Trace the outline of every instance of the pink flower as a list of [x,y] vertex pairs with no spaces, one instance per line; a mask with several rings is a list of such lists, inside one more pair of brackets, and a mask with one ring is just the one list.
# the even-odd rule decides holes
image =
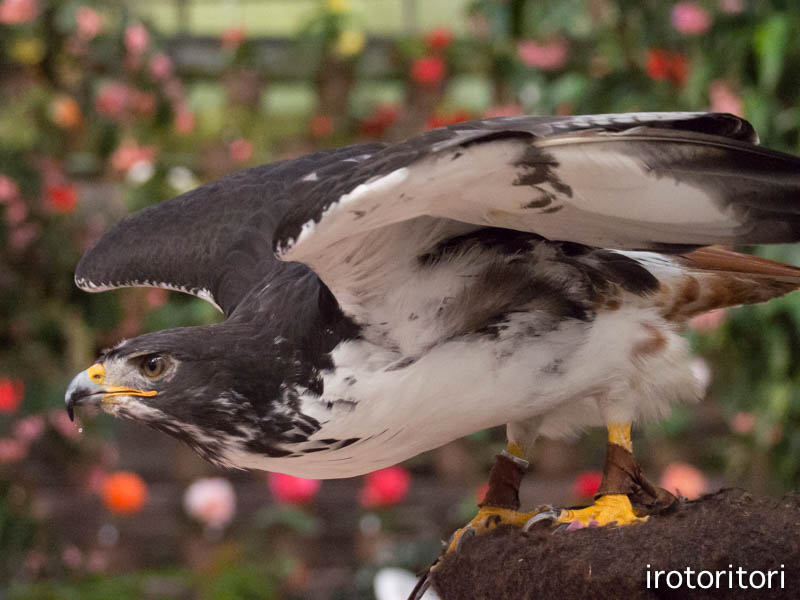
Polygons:
[[5,210],[5,219],[9,225],[16,226],[22,223],[28,215],[28,208],[25,202],[18,199],[15,199],[8,203]]
[[700,333],[709,333],[717,329],[725,322],[727,315],[727,309],[723,308],[715,309],[692,318],[689,322],[689,328]]
[[97,111],[113,118],[119,118],[123,116],[128,104],[129,89],[126,85],[118,82],[112,82],[104,84],[100,87],[95,98],[95,104]]
[[695,35],[705,33],[711,26],[712,20],[708,12],[703,8],[694,2],[688,1],[679,2],[673,6],[671,16],[671,22],[674,28],[681,33],[687,35]]
[[283,504],[303,504],[312,500],[318,492],[321,485],[319,480],[301,478],[282,473],[270,472],[268,475],[268,486],[276,502]]
[[562,38],[557,38],[542,43],[531,40],[525,40],[520,42],[517,47],[517,54],[519,58],[526,66],[539,68],[543,70],[556,70],[564,66],[568,57],[569,49],[566,41]]
[[157,53],[151,58],[150,69],[152,74],[156,79],[163,80],[168,78],[172,75],[174,68],[172,60],[170,57],[163,53]]
[[11,24],[21,24],[32,20],[38,15],[38,4],[37,0],[3,0],[0,4],[0,23]]
[[679,494],[689,499],[695,499],[707,491],[707,482],[706,478],[700,470],[690,464],[681,462],[673,462],[666,467],[662,475],[659,485],[665,489],[675,494]]
[[44,419],[40,414],[36,414],[20,419],[14,424],[13,431],[14,437],[22,443],[28,444],[39,438],[44,431],[45,425]]
[[141,24],[133,24],[125,28],[125,44],[129,53],[133,55],[141,55],[147,48],[149,44],[149,34],[146,28]]
[[8,239],[8,244],[11,249],[17,252],[20,252],[26,249],[38,236],[40,232],[40,226],[36,223],[25,223],[13,228]]
[[148,308],[153,309],[163,306],[167,302],[168,296],[168,291],[163,288],[149,288],[145,294],[145,298]]
[[486,118],[523,115],[523,109],[521,105],[517,104],[506,104],[504,105],[495,105],[488,108],[483,115]]
[[176,109],[174,120],[174,127],[176,132],[180,134],[187,134],[192,132],[195,127],[195,118],[194,113],[189,110],[187,106],[181,105]]
[[715,112],[729,113],[738,116],[743,117],[744,113],[743,102],[741,98],[736,94],[725,80],[718,79],[711,82],[709,86],[709,94],[711,102],[711,110]]
[[732,431],[738,434],[748,434],[754,430],[756,422],[756,418],[753,413],[744,411],[739,411],[732,418],[730,425]]
[[93,39],[102,31],[103,25],[102,17],[94,10],[86,6],[81,6],[77,9],[76,18],[77,31],[80,38],[86,41]]
[[73,545],[69,545],[62,550],[62,560],[67,567],[73,570],[78,569],[81,565],[83,558],[82,553],[78,547]]
[[111,155],[110,160],[112,167],[116,170],[122,172],[126,172],[135,164],[141,162],[153,163],[155,159],[156,151],[155,146],[139,146],[135,140],[128,139],[123,141],[117,149]]
[[231,157],[234,161],[244,163],[251,159],[253,155],[253,143],[245,138],[239,138],[229,144],[229,150]]
[[0,203],[6,203],[16,198],[19,193],[19,189],[14,180],[7,176],[0,174]]
[[359,503],[364,507],[368,508],[392,506],[402,501],[406,496],[410,488],[410,475],[407,470],[399,466],[393,466],[370,473],[366,477],[366,482],[359,495]]
[[444,60],[437,56],[426,56],[416,59],[411,66],[411,76],[414,81],[423,85],[430,86],[440,83],[446,74],[446,64]]
[[13,438],[0,438],[0,465],[17,462],[25,458],[27,454],[27,446],[23,443]]
[[186,489],[183,499],[184,508],[189,515],[206,525],[215,528],[222,528],[229,524],[235,514],[236,506],[236,497],[234,489],[230,482],[224,478],[203,478],[195,481]]
[[573,483],[573,492],[575,496],[582,498],[592,498],[597,492],[602,480],[602,472],[595,470],[591,470],[587,471],[583,471],[576,476]]
[[70,421],[69,417],[64,409],[52,409],[48,414],[48,421],[55,431],[65,438],[70,439],[75,439],[80,435],[77,424],[78,423]]
[[16,412],[24,396],[25,391],[24,382],[18,379],[13,379],[6,377],[0,377],[0,413],[4,413],[8,414]]

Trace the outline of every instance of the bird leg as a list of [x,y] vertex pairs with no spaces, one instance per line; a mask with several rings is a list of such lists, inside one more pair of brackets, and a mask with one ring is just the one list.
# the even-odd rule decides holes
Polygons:
[[510,525],[523,528],[532,517],[551,508],[547,507],[531,512],[520,512],[519,489],[521,481],[529,465],[528,461],[523,458],[523,451],[517,444],[509,443],[506,449],[497,455],[489,476],[488,489],[476,515],[469,523],[455,532],[449,542],[445,553],[457,550],[465,538],[484,533],[501,525]]
[[[677,500],[671,493],[654,485],[645,478],[640,465],[633,457],[630,423],[609,423],[606,457],[602,481],[595,498],[595,503],[587,508],[562,510],[557,521],[563,523],[571,523],[576,522],[583,526],[601,526],[610,524],[627,525],[643,522],[648,518],[647,513],[661,512],[672,506]],[[634,511],[633,502],[637,505],[638,511]]]

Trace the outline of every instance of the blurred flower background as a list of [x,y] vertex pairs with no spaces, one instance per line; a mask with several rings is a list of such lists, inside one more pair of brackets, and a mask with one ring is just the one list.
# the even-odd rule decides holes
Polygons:
[[[481,432],[400,465],[352,480],[310,481],[279,474],[225,472],[212,468],[168,436],[106,417],[70,422],[63,409],[63,389],[73,374],[89,365],[98,350],[126,336],[166,327],[214,322],[220,316],[203,301],[157,289],[85,294],[73,287],[72,271],[82,251],[123,215],[238,169],[366,139],[397,139],[423,130],[482,116],[708,109],[743,115],[756,125],[766,146],[800,153],[800,5],[774,0],[720,0],[644,3],[631,0],[436,0],[228,0],[140,0],[133,2],[74,0],[0,0],[0,574],[9,598],[363,598],[395,587],[384,565],[417,571],[429,564],[450,532],[472,516],[493,456],[505,443],[502,429]],[[695,373],[708,386],[705,403],[678,407],[668,420],[637,430],[637,452],[651,475],[689,498],[728,484],[772,495],[797,486],[800,460],[800,297],[794,296],[759,306],[711,313],[694,319],[688,332],[696,352]],[[586,502],[597,488],[605,441],[604,431],[592,431],[577,442],[542,441],[522,495],[525,504]],[[800,249],[786,246],[752,251],[800,265]]]

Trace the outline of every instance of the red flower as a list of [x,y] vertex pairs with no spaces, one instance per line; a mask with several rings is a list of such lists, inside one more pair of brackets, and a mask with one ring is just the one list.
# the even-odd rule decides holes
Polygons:
[[484,482],[477,487],[475,491],[475,500],[476,504],[480,504],[484,501],[489,489],[489,485],[488,482]]
[[50,206],[56,211],[62,213],[68,213],[74,211],[77,201],[77,192],[74,186],[67,184],[48,186],[46,189],[47,199]]
[[325,138],[331,136],[334,130],[334,124],[333,119],[331,116],[323,114],[319,114],[312,117],[310,124],[310,130],[313,137],[318,138]]
[[400,466],[393,466],[370,473],[366,477],[366,482],[359,495],[359,503],[364,507],[368,508],[392,506],[402,501],[408,493],[410,486],[410,473]]
[[303,504],[312,500],[318,492],[321,484],[319,480],[301,478],[282,473],[270,472],[268,475],[268,486],[274,498],[278,503],[285,504]]
[[382,104],[376,108],[374,112],[360,123],[360,131],[363,136],[373,138],[381,138],[387,129],[393,125],[396,121],[400,111],[399,107],[393,104]]
[[433,129],[443,127],[470,120],[472,117],[468,110],[462,109],[461,109],[447,113],[437,113],[428,118],[426,122],[426,127],[429,129]]
[[689,59],[684,55],[680,53],[674,53],[672,57],[671,66],[671,78],[678,86],[682,87],[686,85],[689,74]]
[[425,43],[430,50],[443,50],[450,46],[453,40],[453,35],[451,30],[443,27],[439,27],[430,31],[425,37]]
[[583,471],[577,475],[573,483],[573,492],[575,496],[582,498],[592,498],[597,492],[602,480],[602,473],[599,471]]
[[685,85],[688,78],[689,66],[688,58],[684,55],[678,52],[670,52],[666,50],[657,48],[653,48],[648,51],[646,61],[646,71],[649,77],[655,80],[669,80],[681,86]]
[[147,499],[148,493],[147,485],[137,473],[121,471],[110,475],[104,480],[102,495],[103,500],[107,508],[112,512],[119,514],[130,514],[140,511]]
[[0,377],[0,413],[12,413],[16,411],[19,406],[24,395],[25,390],[23,381],[15,379],[11,379],[6,377]]
[[222,32],[220,39],[222,48],[229,49],[236,49],[243,43],[247,36],[246,29],[241,26],[234,26],[236,27],[231,27]]
[[414,81],[423,85],[431,86],[437,84],[442,81],[446,73],[446,66],[445,62],[442,58],[434,56],[427,56],[416,59],[412,64],[411,69],[411,76]]

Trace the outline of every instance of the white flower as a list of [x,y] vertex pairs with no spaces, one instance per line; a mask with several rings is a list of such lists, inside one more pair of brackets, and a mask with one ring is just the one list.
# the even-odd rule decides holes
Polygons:
[[131,183],[139,185],[144,184],[152,178],[155,172],[155,167],[151,162],[144,160],[138,160],[128,169],[127,178]]
[[[405,600],[413,589],[417,582],[417,577],[412,573],[406,570],[398,568],[382,568],[376,574],[374,580],[374,591],[375,595],[378,600]],[[439,600],[439,598],[432,589],[428,589],[422,597],[423,600]]]
[[208,526],[215,528],[223,528],[231,521],[235,513],[236,497],[233,487],[227,479],[221,478],[203,478],[195,481],[186,490],[183,500],[187,514]]
[[187,168],[178,166],[170,169],[167,175],[167,181],[172,188],[181,193],[189,191],[198,186],[198,182],[192,171]]

